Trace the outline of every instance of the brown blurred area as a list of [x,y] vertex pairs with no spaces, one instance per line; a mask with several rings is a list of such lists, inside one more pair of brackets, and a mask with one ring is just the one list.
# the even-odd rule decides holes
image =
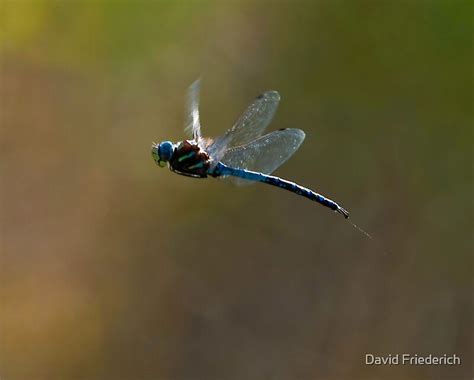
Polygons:
[[[1,244],[0,251],[0,379],[5,380],[54,380],[347,379],[468,379],[472,377],[472,247],[473,214],[472,189],[472,3],[465,1],[357,1],[234,1],[230,2],[112,1],[3,1],[0,5]],[[188,84],[202,76],[201,117],[205,135],[214,136],[227,130],[256,95],[271,88],[279,91],[283,99],[270,129],[294,127],[306,130],[306,141],[296,155],[275,173],[334,198],[350,211],[353,220],[375,237],[370,241],[340,217],[311,202],[265,185],[233,188],[213,179],[196,180],[178,176],[156,166],[150,155],[151,141],[184,139],[184,97]],[[365,366],[365,353],[380,355],[403,353],[461,356],[461,366]]]

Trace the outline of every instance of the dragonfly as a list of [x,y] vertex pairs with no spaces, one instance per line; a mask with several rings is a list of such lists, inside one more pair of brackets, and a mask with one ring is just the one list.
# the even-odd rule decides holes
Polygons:
[[265,134],[264,133],[274,116],[280,101],[280,94],[276,91],[267,91],[257,97],[229,130],[221,136],[213,139],[202,136],[199,109],[200,80],[196,80],[188,89],[186,107],[186,113],[187,121],[185,130],[189,133],[189,139],[174,143],[170,141],[164,141],[158,144],[153,143],[151,150],[152,156],[156,164],[160,167],[168,166],[171,171],[178,174],[195,178],[227,178],[239,185],[258,182],[278,187],[306,198],[330,209],[348,219],[350,213],[333,200],[299,184],[276,176],[270,175],[290,158],[299,148],[305,138],[305,134],[301,129],[289,128],[281,129]]

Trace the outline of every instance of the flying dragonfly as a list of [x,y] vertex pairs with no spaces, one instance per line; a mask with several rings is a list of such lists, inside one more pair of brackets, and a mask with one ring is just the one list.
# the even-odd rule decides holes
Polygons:
[[[207,138],[202,136],[199,114],[199,102],[200,80],[196,80],[188,89],[186,109],[187,117],[187,125],[185,130],[189,132],[191,138],[177,143],[169,141],[164,141],[158,144],[153,143],[151,151],[153,159],[158,166],[163,167],[168,166],[170,170],[178,174],[195,178],[205,178],[209,176],[216,178],[230,178],[237,184],[260,182],[284,189],[314,201],[348,218],[350,214],[336,202],[312,190],[290,181],[270,175],[298,150],[305,138],[305,134],[302,130],[291,128],[281,129],[262,135],[270,123],[277,109],[280,99],[279,93],[275,91],[268,91],[258,96],[237,121],[225,134],[214,139]],[[360,231],[369,236],[366,232]]]

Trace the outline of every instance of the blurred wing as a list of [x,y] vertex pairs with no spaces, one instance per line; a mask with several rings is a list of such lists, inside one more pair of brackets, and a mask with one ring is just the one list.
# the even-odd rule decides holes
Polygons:
[[239,146],[243,145],[261,136],[264,131],[271,121],[277,109],[280,99],[278,92],[274,91],[269,91],[257,97],[237,121],[232,128],[227,131],[224,135],[216,139],[207,149],[209,153],[216,161],[220,161],[224,154],[227,148]]
[[[290,158],[298,149],[302,143],[305,137],[305,133],[301,130],[297,129],[282,129],[270,133],[256,139],[245,145],[228,149],[225,153],[221,160],[225,165],[235,168],[246,169],[263,173],[264,174],[270,174]],[[251,182],[236,178],[231,178],[238,184],[249,184]]]
[[186,115],[187,119],[186,124],[185,131],[191,135],[193,139],[198,143],[201,138],[201,129],[199,117],[199,102],[200,82],[200,78],[194,82],[190,86],[187,93],[186,106]]

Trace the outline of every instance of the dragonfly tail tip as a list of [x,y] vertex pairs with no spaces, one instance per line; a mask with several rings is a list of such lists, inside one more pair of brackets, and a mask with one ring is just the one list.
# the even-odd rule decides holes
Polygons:
[[344,209],[341,207],[340,206],[337,210],[338,213],[342,214],[345,218],[346,219],[350,218],[349,217],[349,212]]

